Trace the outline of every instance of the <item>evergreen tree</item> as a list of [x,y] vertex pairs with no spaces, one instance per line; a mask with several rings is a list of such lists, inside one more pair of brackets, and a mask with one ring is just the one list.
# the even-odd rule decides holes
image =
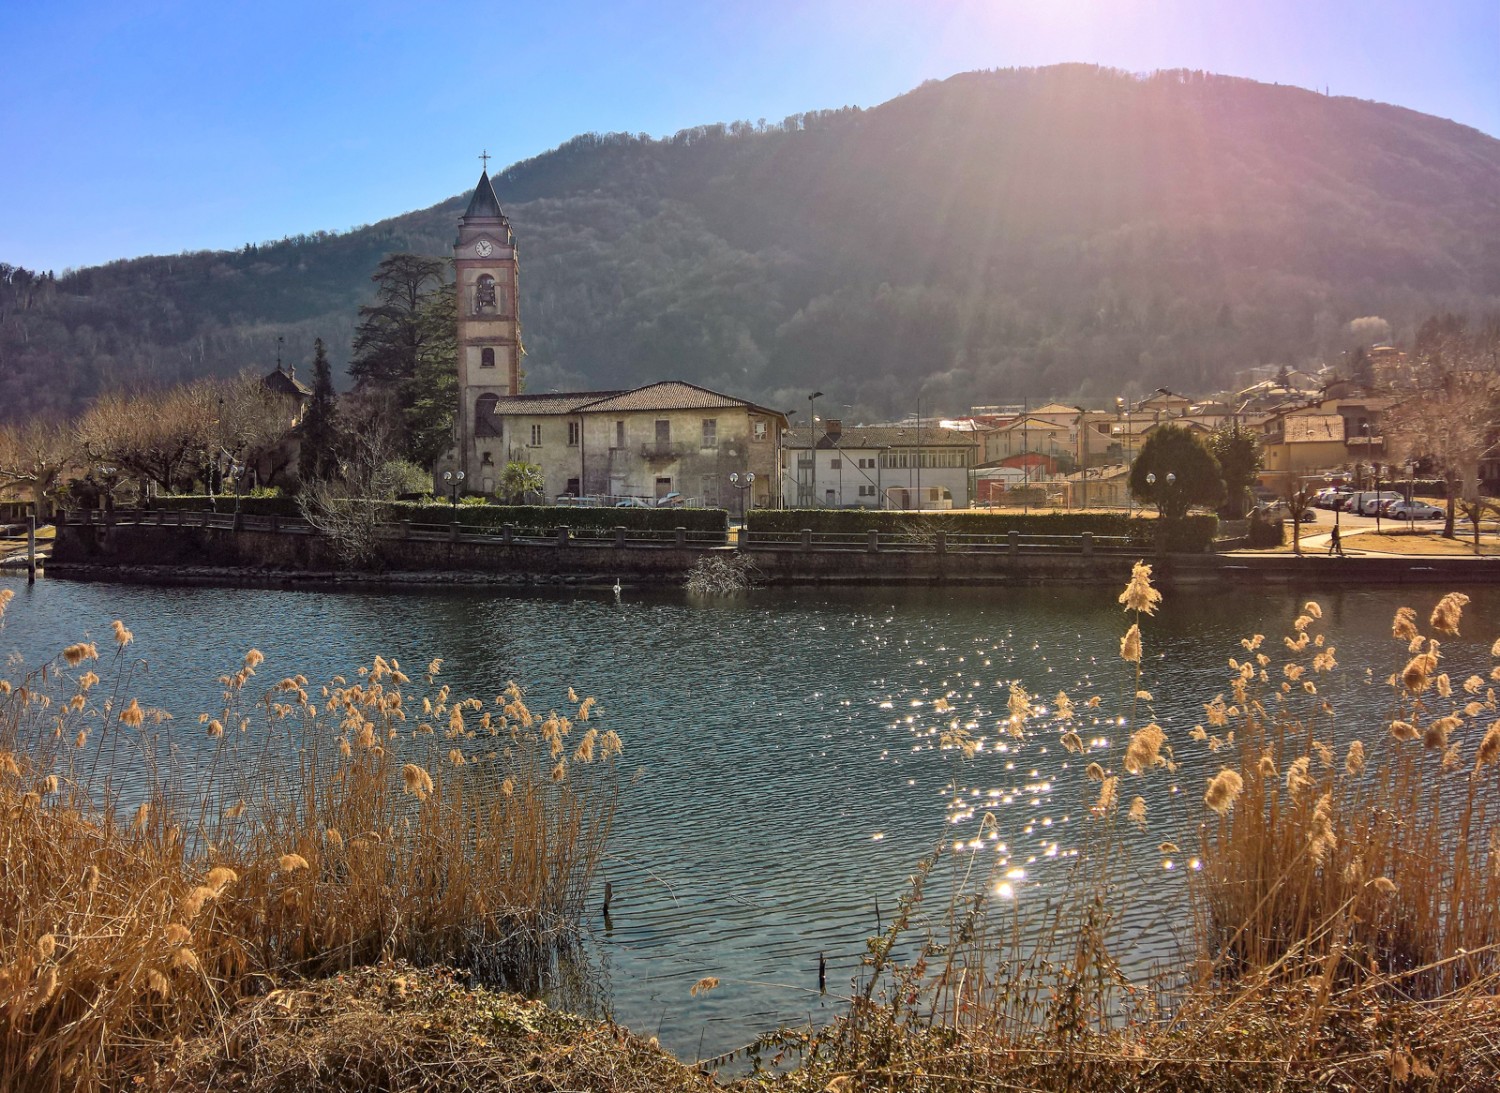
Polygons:
[[1130,473],[1130,488],[1134,497],[1143,503],[1155,505],[1163,519],[1180,520],[1192,505],[1217,507],[1225,498],[1225,484],[1218,462],[1205,445],[1187,428],[1166,423],[1153,430],[1144,443]]
[[322,338],[317,338],[314,344],[314,377],[313,394],[302,423],[299,451],[299,476],[302,482],[330,478],[336,466],[336,437],[335,406],[331,370]]
[[409,254],[391,254],[381,261],[371,279],[376,283],[376,303],[361,308],[349,371],[356,381],[356,393],[372,397],[372,403],[395,407],[396,418],[388,424],[395,436],[398,453],[415,461],[429,463],[451,443],[452,417],[456,398],[456,347],[453,328],[454,291],[445,284],[446,261]]
[[1230,519],[1243,518],[1249,502],[1250,492],[1263,465],[1263,459],[1259,441],[1254,434],[1242,428],[1237,419],[1230,424],[1223,425],[1208,438],[1207,447],[1219,464],[1223,479],[1226,496],[1222,515]]

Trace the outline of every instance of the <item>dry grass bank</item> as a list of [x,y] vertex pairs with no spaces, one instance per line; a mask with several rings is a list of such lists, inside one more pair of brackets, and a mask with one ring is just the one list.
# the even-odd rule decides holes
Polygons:
[[436,661],[416,684],[393,662],[379,658],[353,676],[316,687],[300,676],[284,678],[253,698],[249,686],[264,658],[255,650],[221,679],[222,705],[189,723],[176,722],[131,698],[130,631],[116,622],[114,651],[99,674],[100,650],[81,641],[18,681],[0,681],[0,832],[6,851],[0,878],[0,1090],[111,1088],[117,1076],[159,1065],[163,1046],[223,1027],[240,1001],[294,978],[325,976],[388,959],[455,964],[524,989],[535,987],[569,937],[614,815],[618,737],[589,723],[595,702],[573,696],[567,714],[534,714],[514,684],[491,700],[460,698],[438,683]]

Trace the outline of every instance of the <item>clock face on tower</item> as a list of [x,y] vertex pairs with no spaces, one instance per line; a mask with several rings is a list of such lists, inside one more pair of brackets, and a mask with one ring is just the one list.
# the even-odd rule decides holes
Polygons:
[[487,257],[491,254],[493,247],[490,241],[482,239],[476,243],[475,248],[476,253],[481,257]]

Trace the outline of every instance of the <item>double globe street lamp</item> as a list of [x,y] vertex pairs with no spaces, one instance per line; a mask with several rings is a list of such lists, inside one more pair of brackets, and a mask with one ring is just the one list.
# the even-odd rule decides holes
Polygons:
[[728,477],[729,483],[739,491],[741,495],[742,521],[747,521],[749,509],[753,506],[753,494],[749,492],[752,488],[756,477],[754,472],[747,472],[743,477],[737,472],[731,472]]
[[457,495],[465,478],[465,471],[443,471],[443,480],[448,489],[451,506],[456,510]]

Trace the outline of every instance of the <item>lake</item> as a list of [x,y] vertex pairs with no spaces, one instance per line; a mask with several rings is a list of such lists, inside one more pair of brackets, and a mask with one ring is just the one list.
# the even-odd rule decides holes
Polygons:
[[[1089,758],[1064,752],[1046,715],[1019,741],[999,728],[1015,680],[1049,710],[1058,691],[1102,700],[1079,733],[1100,747],[1125,735],[1136,683],[1118,648],[1128,621],[1111,588],[765,589],[736,600],[694,601],[682,593],[625,589],[530,595],[477,588],[393,592],[175,588],[0,579],[17,593],[0,636],[0,653],[35,664],[84,636],[110,646],[110,621],[121,617],[134,631],[142,669],[132,683],[140,702],[173,711],[183,732],[201,733],[194,715],[217,704],[217,678],[254,646],[266,654],[261,683],[301,671],[316,683],[384,654],[416,667],[439,655],[456,693],[491,697],[514,678],[534,708],[563,707],[568,687],[599,698],[601,725],[621,734],[628,779],[600,884],[614,884],[610,929],[592,915],[590,940],[604,997],[618,1020],[688,1059],[721,1055],[774,1026],[824,1020],[843,1005],[868,938],[887,923],[917,862],[941,843],[964,845],[944,868],[972,868],[1023,910],[1058,889],[1097,790],[1082,773]],[[1399,588],[1314,594],[1258,589],[1252,595],[1167,591],[1159,617],[1146,621],[1142,719],[1155,718],[1177,748],[1180,770],[1142,782],[1152,818],[1150,847],[1197,801],[1216,760],[1186,738],[1207,700],[1228,689],[1227,657],[1244,654],[1238,639],[1262,631],[1273,658],[1302,603],[1315,597],[1342,667],[1318,687],[1337,707],[1341,732],[1382,733],[1391,698],[1382,681],[1406,659],[1388,629],[1397,606],[1416,606],[1421,625],[1444,588]],[[1173,957],[1183,881],[1192,862],[1164,862],[1147,852],[1147,867],[1120,882],[1130,888],[1127,962],[1139,967]],[[1487,671],[1500,620],[1500,589],[1470,589],[1463,637],[1443,643],[1448,672]],[[971,760],[940,744],[939,733],[956,719],[983,742]],[[702,976],[719,977],[718,989],[689,996]],[[827,995],[818,993],[819,954],[828,961]],[[994,834],[978,839],[983,814],[995,816]]]

